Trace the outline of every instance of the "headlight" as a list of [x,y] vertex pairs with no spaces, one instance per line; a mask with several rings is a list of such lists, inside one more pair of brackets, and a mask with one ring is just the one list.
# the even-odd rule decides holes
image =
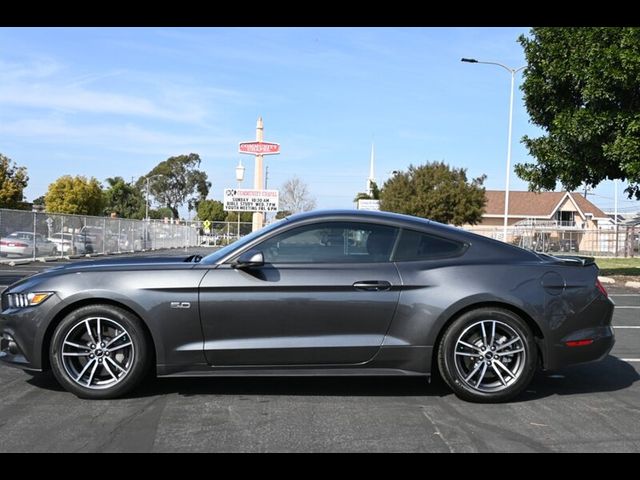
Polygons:
[[6,295],[6,299],[8,308],[23,308],[40,305],[42,303],[54,293],[52,292],[32,292],[28,293],[11,293]]

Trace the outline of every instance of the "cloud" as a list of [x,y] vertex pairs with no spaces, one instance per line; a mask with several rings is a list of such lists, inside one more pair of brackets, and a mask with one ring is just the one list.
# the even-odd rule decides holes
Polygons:
[[0,60],[0,69],[4,72],[0,79],[0,105],[24,109],[34,109],[70,115],[82,114],[91,115],[117,115],[125,117],[140,117],[189,124],[203,124],[216,114],[216,107],[225,101],[240,104],[250,101],[247,96],[235,90],[208,85],[194,85],[189,78],[159,76],[155,73],[123,70],[72,73],[68,67],[50,58],[38,58],[17,63]]
[[202,109],[181,108],[160,106],[148,99],[135,96],[86,89],[79,86],[64,86],[38,83],[23,85],[16,84],[10,85],[3,85],[0,91],[0,104],[43,109],[50,109],[75,113],[80,112],[100,114],[113,114],[150,117],[177,121],[188,122],[200,121],[205,113]]
[[32,118],[0,123],[0,134],[17,138],[28,138],[33,143],[60,145],[88,146],[96,149],[148,155],[157,155],[165,157],[175,154],[190,152],[196,152],[213,156],[227,156],[235,151],[238,135],[212,129],[194,134],[171,133],[165,130],[141,127],[133,123],[120,124],[112,123],[105,123],[93,125],[70,123],[63,119],[55,116],[41,118]]
[[25,78],[30,79],[38,79],[47,78],[62,70],[62,65],[57,61],[48,57],[35,57],[22,62],[11,62],[0,59],[0,70],[2,74],[0,81],[5,82],[20,81],[24,81]]

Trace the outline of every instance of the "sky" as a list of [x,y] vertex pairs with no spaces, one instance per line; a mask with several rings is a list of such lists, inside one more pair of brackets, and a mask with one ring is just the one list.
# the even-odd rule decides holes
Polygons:
[[[381,186],[392,172],[431,161],[443,161],[452,166],[466,168],[469,179],[486,173],[487,189],[505,189],[510,73],[496,66],[460,62],[461,56],[497,62],[516,68],[526,63],[517,38],[529,28],[437,28],[348,28],[147,28],[0,28],[0,152],[28,169],[30,180],[25,193],[28,202],[45,193],[49,184],[63,174],[92,176],[102,181],[115,175],[134,180],[150,171],[156,164],[174,155],[198,153],[212,186],[209,197],[221,201],[224,188],[236,186],[235,169],[240,159],[247,168],[243,187],[253,187],[253,156],[238,154],[238,142],[255,140],[256,119],[263,116],[265,141],[281,143],[281,154],[265,157],[268,168],[268,188],[277,188],[294,175],[306,182],[319,208],[353,208],[353,197],[365,189],[372,142],[375,146],[375,178]],[[533,160],[519,140],[523,135],[538,136],[543,132],[529,122],[520,89],[515,90],[512,164]],[[606,211],[613,210],[614,184],[608,180],[593,190],[588,198]],[[640,211],[640,202],[627,200],[619,183],[619,211]],[[527,190],[527,185],[512,172],[510,189]],[[523,77],[516,75],[516,89]]]

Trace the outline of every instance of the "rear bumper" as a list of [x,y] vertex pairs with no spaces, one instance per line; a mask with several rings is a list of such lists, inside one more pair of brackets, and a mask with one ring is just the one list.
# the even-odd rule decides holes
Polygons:
[[[565,322],[562,327],[552,333],[551,341],[547,343],[547,352],[544,368],[553,370],[572,365],[603,360],[611,350],[615,343],[614,331],[611,325],[614,309],[613,302],[603,296],[599,296],[584,309]],[[568,342],[582,342],[575,346],[568,346]]]
[[[549,369],[555,369],[567,366],[584,363],[599,361],[606,357],[614,345],[615,339],[613,330],[610,326],[593,329],[586,329],[575,333],[566,339],[560,344],[555,346],[554,363],[549,365]],[[575,341],[577,340],[592,340],[593,342],[587,345],[577,346],[567,346],[566,342]]]

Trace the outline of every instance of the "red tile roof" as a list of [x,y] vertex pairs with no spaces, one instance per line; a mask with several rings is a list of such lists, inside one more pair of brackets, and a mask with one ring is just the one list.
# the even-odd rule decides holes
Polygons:
[[[554,210],[565,196],[568,192],[547,192],[509,191],[509,215],[520,217],[550,217],[554,212]],[[486,190],[486,199],[485,214],[494,215],[504,215],[504,191],[494,190]],[[595,217],[608,217],[604,212],[580,194],[576,192],[568,193],[584,214],[591,213]]]

